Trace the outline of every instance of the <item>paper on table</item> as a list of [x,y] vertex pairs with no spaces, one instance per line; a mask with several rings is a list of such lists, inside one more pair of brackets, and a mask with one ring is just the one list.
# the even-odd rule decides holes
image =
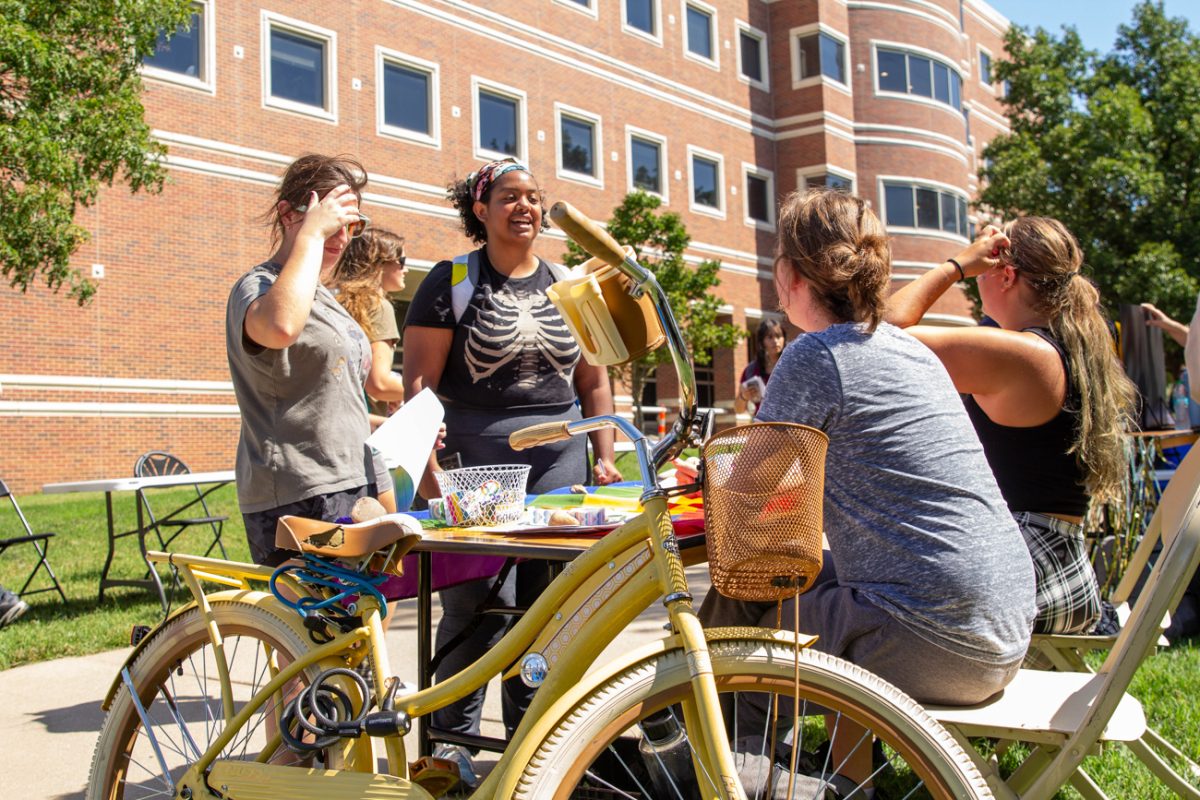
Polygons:
[[397,510],[408,510],[415,497],[416,489],[426,468],[444,417],[444,408],[434,393],[427,387],[404,404],[378,427],[367,439],[367,444],[381,453],[385,463],[392,473],[395,487]]

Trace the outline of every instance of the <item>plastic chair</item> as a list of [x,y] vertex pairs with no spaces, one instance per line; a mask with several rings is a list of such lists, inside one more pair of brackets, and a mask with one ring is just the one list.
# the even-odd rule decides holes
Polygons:
[[[1200,448],[1195,448],[1185,459],[1163,495],[1146,535],[1162,537],[1162,551],[1132,607],[1126,624],[1110,644],[1109,654],[1097,672],[1022,669],[1004,690],[985,703],[969,707],[926,707],[930,714],[948,728],[975,759],[998,798],[1050,798],[1068,782],[1086,798],[1107,797],[1080,765],[1102,742],[1122,742],[1166,785],[1181,796],[1196,798],[1200,793],[1149,747],[1160,742],[1169,752],[1175,750],[1147,727],[1142,705],[1127,693],[1130,682],[1143,661],[1155,652],[1167,613],[1177,605],[1200,559]],[[968,745],[970,736],[998,739],[997,754],[1004,752],[1011,741],[1026,742],[1032,747],[1029,754],[1006,781],[1000,776],[996,756],[985,758]]]
[[[213,515],[207,506],[205,493],[197,486],[193,486],[197,497],[162,517],[158,517],[152,509],[148,489],[141,489],[138,493],[148,518],[147,530],[153,527],[162,550],[166,551],[174,540],[191,526],[209,526],[213,539],[203,554],[208,557],[214,549],[219,549],[222,558],[228,558],[221,538],[223,534],[223,524],[229,517]],[[189,468],[178,458],[162,451],[150,451],[138,458],[134,471],[136,477],[190,474]],[[199,516],[181,516],[194,508],[200,512]]]
[[[0,556],[11,547],[26,544],[32,545],[39,558],[21,589],[16,593],[21,597],[55,590],[66,604],[66,597],[48,559],[48,541],[57,534],[53,532],[34,533],[15,498],[4,481],[0,479],[0,497],[8,497],[25,531],[24,535],[0,539]],[[53,585],[29,591],[29,587],[39,572],[45,570]]]

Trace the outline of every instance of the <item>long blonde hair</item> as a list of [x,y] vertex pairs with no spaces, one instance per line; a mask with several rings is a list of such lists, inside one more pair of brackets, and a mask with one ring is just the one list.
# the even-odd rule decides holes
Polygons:
[[794,192],[784,199],[779,211],[777,256],[788,260],[796,274],[809,282],[813,298],[839,321],[861,323],[872,333],[883,318],[890,281],[891,260],[890,247],[883,225],[862,199],[841,192],[825,189],[814,189],[807,192]]
[[338,263],[332,279],[340,303],[364,330],[370,330],[370,320],[384,298],[380,283],[383,264],[399,261],[403,254],[404,238],[385,229],[369,227],[361,236],[351,240]]
[[1034,310],[1048,319],[1052,333],[1066,352],[1073,392],[1080,400],[1078,430],[1071,450],[1085,474],[1084,486],[1093,498],[1101,502],[1118,496],[1127,464],[1124,440],[1135,404],[1136,390],[1117,359],[1112,336],[1099,306],[1100,296],[1095,286],[1080,273],[1084,257],[1076,239],[1062,223],[1049,217],[1021,217],[1008,224],[1005,231],[1011,242],[1008,259],[1033,292]]

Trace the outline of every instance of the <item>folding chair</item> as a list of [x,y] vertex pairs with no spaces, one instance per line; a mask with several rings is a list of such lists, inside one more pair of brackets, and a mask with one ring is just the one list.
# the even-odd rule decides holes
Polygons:
[[[0,539],[0,556],[11,547],[24,544],[31,544],[37,553],[38,560],[21,589],[17,593],[19,597],[56,590],[65,604],[66,597],[48,559],[48,541],[57,534],[50,532],[34,533],[16,500],[4,481],[0,478],[0,497],[8,497],[25,531],[24,535]],[[28,590],[40,570],[45,570],[53,585],[39,589]]]
[[[228,558],[221,538],[223,534],[223,524],[228,518],[211,514],[206,502],[206,493],[197,485],[193,485],[197,497],[162,517],[158,517],[151,507],[149,490],[144,488],[137,491],[147,516],[146,530],[154,529],[161,548],[164,552],[187,528],[195,526],[208,526],[212,534],[212,540],[203,555],[209,556],[214,549],[219,549],[222,558]],[[135,477],[190,474],[190,471],[184,462],[170,454],[159,451],[150,451],[138,458],[135,467]],[[200,512],[198,516],[183,516],[192,513]]]
[[[1186,758],[1147,727],[1142,705],[1126,691],[1141,662],[1154,653],[1161,636],[1164,618],[1178,603],[1200,559],[1200,448],[1192,449],[1164,493],[1146,534],[1162,538],[1162,551],[1131,608],[1129,617],[1119,634],[1108,643],[1109,653],[1098,672],[1023,669],[1003,691],[985,703],[969,707],[927,707],[928,712],[950,730],[982,769],[997,798],[1047,799],[1068,782],[1087,799],[1107,797],[1080,765],[1103,742],[1123,742],[1156,776],[1179,796],[1200,798],[1196,785],[1178,774],[1149,745],[1160,744],[1179,758]],[[1006,780],[999,774],[998,757],[1014,741],[1030,744],[1030,753]],[[970,746],[968,738],[981,737],[999,740],[995,756],[985,757]],[[1062,649],[1051,647],[1047,650],[1070,664]],[[1192,762],[1193,781],[1200,781],[1200,772]]]

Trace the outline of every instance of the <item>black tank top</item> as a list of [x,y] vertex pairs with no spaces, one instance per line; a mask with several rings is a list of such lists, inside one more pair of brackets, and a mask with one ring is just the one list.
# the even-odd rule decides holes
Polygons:
[[1067,452],[1076,439],[1080,400],[1071,380],[1070,368],[1063,349],[1046,328],[1027,328],[1056,348],[1062,361],[1068,384],[1066,403],[1056,416],[1044,424],[1032,427],[1009,427],[993,422],[970,395],[964,395],[964,403],[1008,507],[1013,512],[1038,512],[1082,517],[1086,510],[1088,497],[1082,484],[1084,475],[1073,454]]

